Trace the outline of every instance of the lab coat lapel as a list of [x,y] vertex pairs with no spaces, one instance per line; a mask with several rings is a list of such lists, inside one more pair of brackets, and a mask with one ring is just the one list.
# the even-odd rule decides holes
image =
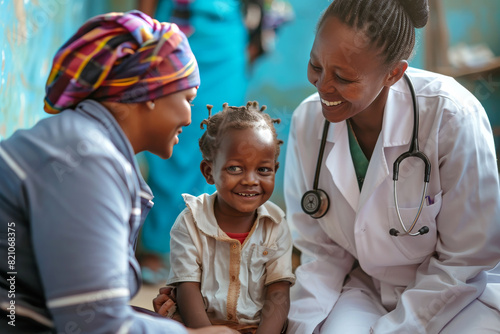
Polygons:
[[371,158],[359,200],[359,209],[362,208],[380,185],[389,175],[392,180],[394,158],[406,150],[412,136],[413,116],[413,112],[411,96],[402,79],[391,88],[386,104],[382,128]]
[[365,178],[360,197],[358,210],[360,210],[365,204],[367,200],[371,197],[373,193],[376,189],[387,177],[389,175],[389,171],[384,150],[384,146],[382,142],[380,135],[373,152]]
[[[359,188],[356,177],[349,146],[348,136],[346,122],[339,123],[331,123],[327,141],[334,143],[333,147],[330,152],[326,157],[326,165],[336,186],[349,203],[353,210],[357,209],[359,197]],[[330,201],[334,201],[334,198],[330,198]]]

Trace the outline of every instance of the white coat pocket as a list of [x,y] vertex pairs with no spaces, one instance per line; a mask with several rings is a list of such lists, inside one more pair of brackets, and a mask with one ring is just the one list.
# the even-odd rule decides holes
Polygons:
[[[429,227],[429,232],[425,234],[416,236],[402,235],[403,231],[394,206],[388,208],[388,225],[388,229],[395,228],[402,233],[395,237],[391,237],[392,241],[406,258],[415,263],[417,263],[435,251],[437,239],[437,235],[436,218],[441,208],[441,192],[434,196],[434,202],[430,205],[424,205],[420,216],[416,224],[411,233],[415,233],[421,228],[425,226]],[[408,230],[417,214],[419,207],[413,208],[401,208],[399,209],[402,220]]]

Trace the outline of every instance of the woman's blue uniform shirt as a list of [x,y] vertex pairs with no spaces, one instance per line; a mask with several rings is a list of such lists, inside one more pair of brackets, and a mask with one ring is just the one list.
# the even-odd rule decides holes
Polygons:
[[[0,144],[0,250],[2,254],[0,264],[0,300],[3,311],[14,299],[16,308],[16,327],[8,326],[6,317],[1,321],[0,332],[22,331],[23,327],[34,331],[33,323],[56,326],[58,332],[85,332],[100,333],[117,332],[128,329],[131,333],[187,333],[177,322],[137,315],[128,304],[131,297],[137,293],[141,283],[139,267],[134,255],[138,232],[152,204],[152,193],[140,174],[131,145],[113,116],[99,103],[87,99],[74,110],[66,110],[59,115],[42,120],[31,129],[18,131]],[[8,223],[15,229],[15,268],[8,268]],[[15,298],[9,298],[12,280],[6,280],[15,276]]]

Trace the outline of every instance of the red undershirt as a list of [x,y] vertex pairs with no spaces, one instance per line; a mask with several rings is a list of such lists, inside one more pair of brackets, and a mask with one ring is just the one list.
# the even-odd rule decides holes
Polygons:
[[247,237],[248,237],[249,233],[250,232],[242,233],[233,233],[225,232],[230,238],[238,240],[242,245]]

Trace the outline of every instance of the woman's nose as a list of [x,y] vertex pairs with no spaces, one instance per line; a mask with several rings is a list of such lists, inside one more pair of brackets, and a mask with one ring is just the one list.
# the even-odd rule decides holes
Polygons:
[[189,126],[191,123],[191,113],[192,115],[191,107],[189,107],[189,108],[185,113],[184,117],[185,123],[184,121],[184,126]]
[[311,71],[308,76],[309,81],[315,86],[318,92],[329,93],[336,90],[335,89],[333,78],[329,74],[324,71],[320,73],[315,72]]
[[323,73],[319,75],[315,85],[318,91],[318,92],[331,93],[336,90],[334,84],[333,79],[330,75]]

